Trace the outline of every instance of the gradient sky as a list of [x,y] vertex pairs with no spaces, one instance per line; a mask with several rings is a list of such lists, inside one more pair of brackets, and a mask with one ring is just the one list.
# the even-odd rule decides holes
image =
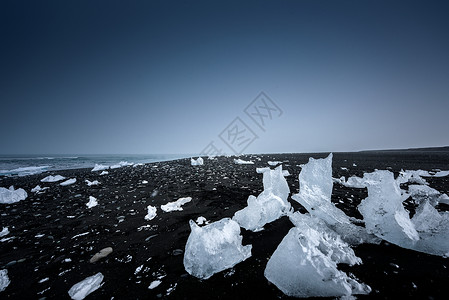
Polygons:
[[[245,149],[245,153],[339,151],[436,146],[449,145],[449,5],[447,1],[148,1],[14,1],[0,2],[0,99],[1,103],[0,154],[81,153],[199,153],[211,140],[229,152],[217,136],[238,116],[260,137]],[[281,117],[272,119],[263,133],[244,113],[244,109],[262,90],[284,111]]]

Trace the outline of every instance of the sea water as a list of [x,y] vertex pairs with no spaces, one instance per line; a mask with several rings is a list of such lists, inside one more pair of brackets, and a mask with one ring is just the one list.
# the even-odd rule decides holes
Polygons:
[[152,154],[148,155],[0,155],[0,176],[23,176],[41,173],[47,171],[70,169],[89,168],[93,168],[95,164],[110,165],[115,165],[122,161],[135,164],[140,163],[147,163],[164,161],[190,157],[190,155],[174,154]]

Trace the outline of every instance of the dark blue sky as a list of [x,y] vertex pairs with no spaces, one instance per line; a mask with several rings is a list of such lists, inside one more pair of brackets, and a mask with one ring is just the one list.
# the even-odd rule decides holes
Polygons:
[[[1,153],[199,153],[211,140],[228,152],[217,135],[238,116],[260,137],[244,150],[251,153],[333,151],[434,146],[448,145],[449,79],[449,3],[444,1],[353,1],[235,1],[1,1],[0,6],[0,47]],[[244,109],[262,90],[284,111],[281,116],[272,120],[263,132],[245,115]]]

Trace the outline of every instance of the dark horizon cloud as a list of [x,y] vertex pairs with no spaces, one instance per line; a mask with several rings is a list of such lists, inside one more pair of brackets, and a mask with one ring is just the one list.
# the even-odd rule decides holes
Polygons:
[[[260,137],[245,149],[246,153],[341,151],[419,147],[448,145],[447,134],[449,126],[446,120],[449,109],[449,4],[443,1],[244,1],[38,1],[5,1],[0,4],[0,23],[2,43],[0,60],[1,140],[0,153],[198,153],[211,141],[221,142],[218,135],[236,117],[241,117]],[[284,110],[263,132],[242,111],[262,90]]]

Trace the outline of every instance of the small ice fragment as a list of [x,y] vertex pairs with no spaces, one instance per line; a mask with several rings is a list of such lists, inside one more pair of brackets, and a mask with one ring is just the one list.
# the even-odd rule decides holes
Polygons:
[[86,182],[88,186],[97,185],[101,184],[100,183],[100,182],[96,180],[92,181],[90,181],[86,179],[85,182]]
[[98,205],[98,202],[96,198],[92,196],[89,196],[89,202],[85,205],[89,208],[90,208],[94,207]]
[[154,280],[156,281],[151,282],[148,288],[149,289],[153,289],[159,286],[162,282],[163,281],[158,280]]
[[191,164],[192,166],[196,166],[203,165],[204,163],[203,159],[202,157],[198,157],[196,160],[193,158],[191,158]]
[[113,252],[113,251],[112,247],[107,247],[103,249],[102,249],[98,252],[90,259],[90,263],[94,263],[107,256],[111,253]]
[[1,187],[0,188],[0,203],[3,204],[10,204],[18,202],[26,199],[28,195],[24,189],[20,188],[16,190],[15,190],[13,186],[12,186],[8,189]]
[[228,218],[220,220],[200,228],[192,219],[189,223],[191,231],[186,244],[183,263],[185,268],[188,273],[198,278],[207,279],[216,273],[232,267],[241,261],[245,260],[251,256],[251,245],[242,246],[242,237],[240,234],[240,227],[238,223]]
[[37,193],[42,191],[48,189],[48,187],[41,188],[40,185],[36,185],[31,191],[32,192]]
[[0,292],[4,291],[6,288],[10,283],[11,282],[8,276],[8,272],[7,269],[2,269],[4,270],[0,270]]
[[191,201],[193,199],[190,197],[183,197],[185,198],[180,198],[176,201],[174,202],[170,202],[164,205],[161,205],[161,209],[166,212],[177,211],[181,211],[183,210],[181,206]]
[[73,184],[76,182],[76,178],[71,178],[73,179],[69,179],[59,184],[62,186],[65,186]]
[[155,218],[157,214],[156,211],[157,213],[157,208],[153,206],[149,205],[147,207],[147,215],[143,218],[148,221],[149,221]]
[[246,164],[254,164],[254,162],[252,161],[247,161],[240,159],[234,159],[234,163],[237,164],[241,164],[239,165]]
[[279,164],[283,164],[282,163],[281,161],[268,161],[268,163],[267,161],[268,165],[273,166],[275,166]]
[[41,180],[41,182],[55,182],[60,181],[66,178],[60,175],[58,175],[54,176],[50,175],[46,177]]
[[202,225],[206,222],[207,222],[206,218],[202,216],[201,216],[197,218],[196,222],[198,225]]
[[42,279],[37,283],[42,283],[47,281],[50,279],[47,277]]
[[109,166],[105,165],[97,164],[95,164],[94,168],[90,171],[94,172],[97,171],[101,171],[109,169]]
[[148,181],[146,180],[144,180],[140,183],[144,184],[148,184]]
[[120,168],[126,166],[132,166],[133,164],[134,163],[130,163],[126,161],[120,161],[119,163],[114,165],[110,166],[110,169],[115,169]]
[[107,171],[102,171],[100,174],[100,176],[109,174],[109,172]]
[[81,300],[85,298],[85,297],[99,288],[103,284],[101,284],[104,278],[104,276],[100,272],[92,276],[88,277],[83,280],[72,286],[68,293],[71,298],[75,300]]
[[3,237],[9,234],[10,233],[8,227],[3,227],[2,231],[0,233],[0,237]]
[[449,175],[449,171],[439,171],[432,176],[436,177],[444,177]]

